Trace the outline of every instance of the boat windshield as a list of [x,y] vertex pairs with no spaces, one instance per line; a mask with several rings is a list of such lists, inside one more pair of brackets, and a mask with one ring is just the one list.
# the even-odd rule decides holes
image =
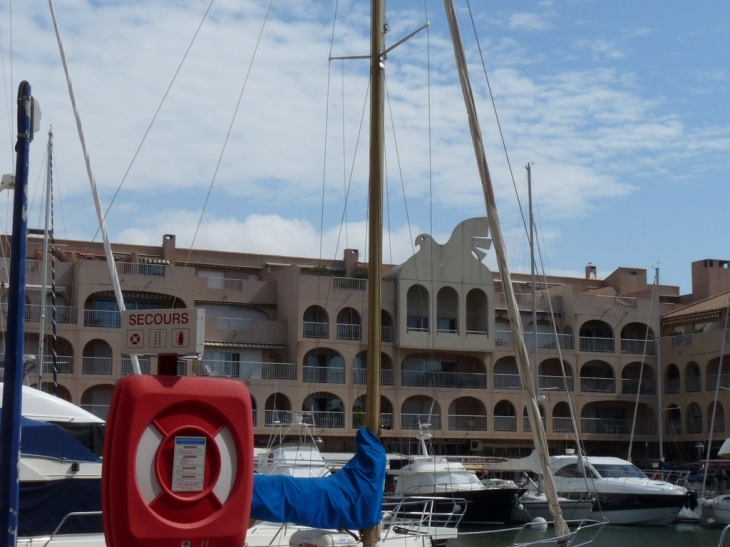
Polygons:
[[625,464],[593,464],[593,466],[602,478],[636,478],[647,479],[646,475],[638,468],[631,464],[627,463]]

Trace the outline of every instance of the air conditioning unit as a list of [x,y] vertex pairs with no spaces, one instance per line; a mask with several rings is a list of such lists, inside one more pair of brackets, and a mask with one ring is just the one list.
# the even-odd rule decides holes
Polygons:
[[480,440],[470,440],[470,450],[473,452],[479,452],[483,450],[483,442]]

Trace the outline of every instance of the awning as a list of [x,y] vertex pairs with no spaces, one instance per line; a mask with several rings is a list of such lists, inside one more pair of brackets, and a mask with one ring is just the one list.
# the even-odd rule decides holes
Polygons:
[[253,308],[275,308],[277,305],[274,303],[265,303],[243,302],[239,302],[224,300],[199,300],[194,300],[194,305],[203,305],[207,304],[214,305],[220,305]]
[[237,348],[258,349],[266,349],[281,350],[286,349],[286,345],[282,344],[263,344],[257,343],[235,342],[206,341],[205,341],[204,344],[207,347]]
[[713,313],[708,313],[696,315],[689,315],[672,319],[662,320],[662,325],[674,325],[686,323],[692,323],[696,322],[705,321],[715,320],[721,317],[720,311]]

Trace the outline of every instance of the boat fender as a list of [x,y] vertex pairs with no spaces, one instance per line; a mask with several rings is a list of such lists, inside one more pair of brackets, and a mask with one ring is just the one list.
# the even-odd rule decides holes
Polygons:
[[547,521],[542,517],[535,517],[531,522],[530,526],[532,530],[542,531],[546,531],[548,526],[547,525]]

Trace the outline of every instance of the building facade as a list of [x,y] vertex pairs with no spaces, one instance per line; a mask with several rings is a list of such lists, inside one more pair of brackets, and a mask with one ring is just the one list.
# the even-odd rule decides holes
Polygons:
[[[538,280],[534,289],[528,275],[512,275],[527,342],[535,362],[541,412],[552,452],[574,447],[576,426],[589,454],[629,455],[637,462],[693,458],[711,437],[715,451],[724,439],[730,374],[723,374],[720,355],[725,351],[727,306],[730,277],[726,262],[705,260],[693,263],[693,294],[680,297],[678,288],[649,282],[645,269],[619,268],[601,281],[590,264],[584,278],[555,277]],[[164,235],[161,246],[113,244],[115,263],[127,309],[205,308],[205,352],[200,360],[179,360],[178,375],[230,378],[246,383],[252,396],[255,442],[264,444],[277,425],[290,421],[294,413],[305,412],[328,451],[352,451],[355,430],[364,423],[367,346],[367,270],[354,249],[346,249],[341,261],[176,248],[175,235]],[[418,251],[403,264],[384,267],[382,309],[381,402],[383,442],[389,450],[409,451],[420,423],[430,423],[436,449],[446,453],[514,457],[531,452],[532,441],[501,281],[482,261],[489,248],[486,219],[471,219],[458,224],[448,242],[441,244],[424,234],[415,239]],[[119,312],[101,242],[57,240],[44,284],[42,240],[31,237],[28,244],[25,317],[26,382],[57,394],[105,418],[115,381],[132,372],[131,357],[121,349]],[[141,357],[142,373],[156,373],[156,357]],[[45,310],[44,354],[38,357],[41,310]],[[5,311],[8,294],[6,257],[0,293]],[[55,285],[55,321],[52,312],[51,285]]]

